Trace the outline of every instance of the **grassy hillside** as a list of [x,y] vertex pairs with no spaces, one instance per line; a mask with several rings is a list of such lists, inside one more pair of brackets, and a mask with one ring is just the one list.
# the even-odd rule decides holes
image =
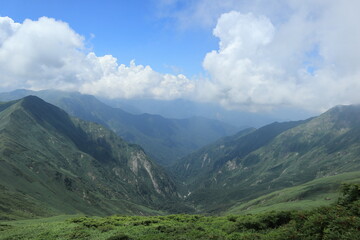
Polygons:
[[129,144],[119,138],[116,134],[97,124],[72,118],[62,110],[45,102],[39,98],[30,96],[20,100],[6,103],[0,105],[0,219],[22,218],[60,214],[68,214],[81,213],[96,215],[106,215],[118,213],[137,214],[160,214],[172,207],[177,207],[177,192],[174,184],[164,171],[150,160],[139,146]]
[[35,95],[63,109],[71,115],[85,120],[95,122],[107,127],[129,142],[141,145],[148,154],[161,165],[168,166],[193,151],[222,137],[230,135],[235,133],[237,129],[227,124],[221,122],[200,117],[196,117],[185,119],[170,119],[164,118],[159,115],[145,114],[131,114],[118,108],[113,108],[101,102],[91,95],[84,95],[74,92],[67,92],[48,90],[40,91],[18,90],[13,92],[0,94],[0,100],[12,100],[31,95]]
[[63,216],[54,218],[0,223],[0,239],[67,239],[126,240],[130,239],[137,240],[146,240],[201,239],[206,240],[210,239],[227,240],[244,239],[259,240],[287,240],[291,239],[308,240],[322,240],[329,239],[356,240],[360,239],[359,231],[360,227],[360,185],[348,185],[344,190],[344,194],[337,203],[330,206],[318,208],[308,211],[273,211],[260,214],[242,215],[230,215],[225,217],[194,215],[176,215],[145,217],[135,216],[115,216],[103,218],[82,216],[69,218]]
[[342,184],[347,183],[360,183],[360,172],[353,172],[345,173],[334,176],[330,176],[321,178],[293,187],[282,189],[249,201],[237,204],[226,211],[225,214],[241,214],[256,213],[277,210],[277,211],[284,210],[307,210],[322,206],[326,206],[336,202],[340,196],[339,190]]
[[234,139],[225,143],[218,143],[202,149],[183,159],[175,168],[174,172],[180,173],[181,178],[185,185],[188,184],[188,192],[185,200],[197,207],[199,211],[212,212],[222,212],[238,202],[246,202],[275,191],[299,185],[317,179],[328,176],[333,176],[343,173],[360,170],[360,106],[338,106],[319,116],[305,121],[271,124]]
[[215,172],[219,170],[232,159],[241,158],[246,156],[250,153],[266,145],[278,135],[285,131],[294,127],[304,122],[305,121],[299,121],[297,122],[275,123],[263,127],[256,130],[256,129],[251,128],[241,131],[234,136],[226,137],[189,155],[181,160],[173,166],[173,172],[175,172],[179,179],[190,185],[190,192],[192,185],[196,186],[202,182],[207,180]]
[[[161,167],[153,163],[140,146],[127,143],[106,127],[71,117],[64,111],[36,97],[30,96],[23,99],[0,104],[0,219],[22,219],[40,216],[44,217],[62,214],[84,214],[104,216],[117,213],[133,215],[160,215],[171,213],[197,212],[211,214],[227,213],[240,214],[269,210],[290,209],[307,209],[333,203],[337,197],[336,191],[342,182],[360,182],[360,106],[338,106],[317,117],[303,121],[270,124],[259,129],[246,129],[233,136],[224,138],[189,155],[172,168],[172,173],[181,184],[177,186]],[[165,132],[172,132],[162,117],[148,116],[149,127],[142,130],[151,136],[162,138],[164,134],[149,126],[157,126]],[[134,126],[139,123],[138,128],[144,127],[143,121],[129,120]]]

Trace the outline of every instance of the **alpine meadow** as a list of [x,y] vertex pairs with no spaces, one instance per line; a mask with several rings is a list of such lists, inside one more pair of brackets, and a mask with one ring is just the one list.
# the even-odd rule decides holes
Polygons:
[[209,240],[360,240],[360,27],[359,2],[355,0],[338,1],[308,0],[302,1],[280,0],[185,0],[83,1],[5,0],[0,3],[0,240],[68,240],[72,239],[101,240]]

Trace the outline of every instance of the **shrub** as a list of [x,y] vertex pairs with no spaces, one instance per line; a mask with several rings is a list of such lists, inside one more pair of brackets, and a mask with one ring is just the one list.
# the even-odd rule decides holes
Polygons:
[[90,237],[90,233],[84,230],[80,229],[75,229],[75,231],[74,231],[69,235],[69,239],[88,239]]
[[355,201],[360,200],[360,184],[343,184],[342,187],[342,195],[339,199],[338,203],[339,205],[346,206]]
[[251,215],[249,215],[238,219],[236,224],[239,230],[253,230],[257,231],[277,228],[290,222],[290,221],[293,217],[293,213],[284,211],[278,212],[273,211],[265,214]]
[[119,233],[116,235],[112,236],[106,239],[109,240],[130,240],[132,239],[123,233]]

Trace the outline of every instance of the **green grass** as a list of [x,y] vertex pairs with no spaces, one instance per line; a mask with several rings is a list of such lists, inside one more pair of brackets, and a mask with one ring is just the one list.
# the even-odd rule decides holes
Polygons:
[[[112,216],[108,217],[64,216],[42,219],[5,222],[0,223],[0,240],[22,240],[31,239],[44,240],[53,239],[66,240],[70,239],[107,240],[172,240],[177,239],[181,240],[204,239],[233,240],[237,239],[252,240],[283,240],[294,239],[315,240],[330,239],[359,240],[360,218],[360,200],[348,202],[344,205],[334,205],[319,208],[309,211],[273,211],[261,214],[220,216],[186,215],[182,214],[163,216]],[[360,186],[357,186],[357,199],[359,198]]]
[[60,216],[48,218],[40,219],[25,220],[6,222],[0,223],[0,226],[4,226],[4,229],[0,233],[0,239],[47,239],[70,239],[66,237],[71,231],[75,229],[76,225],[69,223],[65,220],[75,216]]
[[333,239],[340,240],[360,240],[359,230],[360,226],[360,184],[347,184],[342,186],[342,195],[336,203],[329,206],[316,208],[309,211],[272,211],[264,213],[241,215],[217,216],[189,215],[184,214],[161,216],[120,216],[98,217],[76,216],[60,216],[42,219],[0,222],[0,240],[21,240],[32,239],[41,240],[56,239],[63,240],[67,239],[112,240],[168,240],[181,239],[185,240],[204,239],[233,240],[237,239],[252,240],[286,240],[290,239],[317,240]]
[[325,206],[335,202],[339,196],[339,189],[342,183],[360,183],[360,171],[345,173],[334,176],[325,177],[311,181],[301,185],[280,190],[268,194],[247,202],[238,204],[226,211],[226,214],[243,214],[264,212],[274,210],[306,210],[321,206]]

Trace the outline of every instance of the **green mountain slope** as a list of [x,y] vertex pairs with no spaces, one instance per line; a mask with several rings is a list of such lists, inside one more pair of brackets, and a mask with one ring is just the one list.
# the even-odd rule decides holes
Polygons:
[[35,95],[63,109],[71,115],[89,121],[96,122],[109,128],[127,141],[141,145],[148,154],[161,165],[168,166],[195,150],[218,139],[235,133],[236,129],[231,126],[215,120],[211,120],[200,117],[195,117],[187,119],[170,119],[164,118],[158,115],[144,114],[137,115],[126,112],[118,108],[113,108],[101,102],[91,95],[83,95],[79,93],[48,90],[35,92],[27,90],[18,90],[13,92],[0,94],[0,100],[13,100],[30,95]]
[[[332,109],[318,117],[301,122],[278,123],[269,125],[254,131],[227,144],[220,144],[203,149],[184,159],[175,167],[175,171],[181,173],[182,180],[190,186],[187,200],[205,211],[221,211],[240,201],[244,202],[283,188],[295,186],[322,177],[336,175],[340,173],[360,170],[360,106],[340,106]],[[199,169],[199,162],[205,163]],[[214,154],[219,150],[223,154]]]
[[[77,94],[81,103],[75,104],[72,92],[69,98],[59,95],[59,101],[70,101],[69,106],[79,106],[75,110],[94,121],[103,122],[107,127],[70,117],[66,112],[32,95],[23,99],[0,104],[0,219],[23,218],[61,214],[72,214],[83,213],[92,215],[123,214],[160,214],[168,212],[182,212],[192,210],[187,206],[192,206],[200,212],[213,213],[236,213],[257,212],[270,209],[280,209],[305,208],[330,203],[337,197],[336,192],[341,182],[359,182],[360,162],[360,106],[338,106],[317,117],[302,121],[278,123],[273,123],[258,129],[246,129],[233,136],[223,138],[187,156],[171,167],[171,171],[178,184],[177,186],[162,168],[153,163],[140,146],[126,143],[115,133],[109,130],[111,124],[120,124],[113,119],[115,113],[107,111],[102,112],[103,107],[94,97]],[[168,125],[169,120],[153,115],[141,115],[146,117],[140,120],[134,115],[125,115],[122,118],[119,129],[136,129],[147,136],[170,143],[169,139],[163,139],[166,134],[174,134],[173,125]],[[187,129],[197,128],[193,122],[188,124]],[[184,140],[190,136],[184,135]],[[194,133],[201,134],[194,129]]]
[[67,216],[60,216],[40,219],[0,222],[0,239],[4,240],[15,239],[52,239],[63,240],[76,239],[99,240],[124,240],[128,239],[139,240],[172,240],[176,239],[199,240],[215,239],[220,240],[296,240],[359,240],[360,218],[360,184],[347,184],[342,187],[342,194],[337,202],[328,206],[319,207],[309,210],[293,211],[269,211],[264,213],[240,215],[218,216],[190,215],[183,214],[163,216],[119,216],[97,217],[79,216],[71,218]]
[[152,214],[167,210],[166,203],[176,203],[178,199],[174,184],[164,171],[150,160],[139,146],[129,144],[119,138],[116,134],[97,124],[69,117],[64,111],[32,95],[21,100],[0,104],[0,219],[42,216],[64,213],[68,214],[81,213],[96,215],[103,215],[119,213],[126,214]]
[[265,212],[272,211],[297,210],[306,210],[321,206],[325,206],[337,202],[340,196],[339,188],[340,190],[343,183],[360,183],[360,171],[344,173],[333,176],[324,177],[313,180],[297,186],[282,189],[249,201],[238,203],[224,212],[227,214],[244,214]]
[[182,188],[189,192],[184,194],[191,194],[198,189],[201,191],[206,191],[211,190],[211,185],[213,185],[213,177],[226,166],[230,170],[236,167],[235,159],[247,156],[250,153],[262,147],[268,143],[281,133],[293,127],[303,123],[303,121],[299,121],[297,122],[275,123],[268,125],[256,130],[252,128],[246,129],[233,136],[223,138],[214,143],[199,150],[191,154],[184,158],[172,167],[172,172],[177,176],[179,181],[184,183],[186,187]]

